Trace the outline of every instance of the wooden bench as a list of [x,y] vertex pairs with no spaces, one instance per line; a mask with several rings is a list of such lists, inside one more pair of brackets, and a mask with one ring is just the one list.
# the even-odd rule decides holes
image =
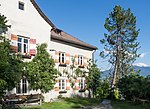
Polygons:
[[19,105],[30,105],[34,104],[41,105],[42,101],[42,97],[41,94],[37,94],[23,95],[19,95],[14,94],[10,95],[8,97],[8,95],[4,97],[5,101],[12,102]]
[[41,94],[30,94],[32,95],[27,95],[27,97],[24,103],[24,104],[29,105],[27,104],[38,103],[36,104],[41,105],[42,101],[42,97]]

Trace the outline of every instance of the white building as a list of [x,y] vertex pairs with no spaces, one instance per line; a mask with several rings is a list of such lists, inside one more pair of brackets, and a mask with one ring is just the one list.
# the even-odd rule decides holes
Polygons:
[[[75,83],[74,87],[71,87],[70,77],[68,79],[68,75],[73,77],[74,75],[72,69],[70,69],[70,65],[72,65],[72,58],[76,59],[74,63],[76,68],[87,70],[87,62],[90,58],[91,59],[93,60],[94,52],[97,48],[94,46],[88,44],[76,38],[57,28],[47,17],[41,10],[34,0],[0,0],[0,13],[6,16],[8,21],[8,22],[11,26],[7,34],[11,41],[12,49],[14,52],[18,52],[22,54],[24,58],[24,61],[30,61],[36,54],[36,44],[47,43],[48,45],[47,51],[52,55],[56,62],[56,68],[60,71],[60,75],[61,76],[56,79],[56,83],[53,90],[49,91],[49,93],[43,94],[47,102],[52,98],[57,98],[57,96],[62,92],[66,92],[61,95],[68,97],[72,96],[74,94],[85,96],[87,96],[86,93],[80,93],[79,90],[81,89],[85,89],[85,78],[83,78],[79,77],[75,79]],[[28,88],[28,82],[25,78],[21,80],[20,84],[21,85],[16,88],[15,88],[9,93],[22,94],[29,94],[40,93],[40,90],[36,91],[30,90]],[[30,57],[31,54],[31,59]],[[68,73],[63,73],[66,72]]]

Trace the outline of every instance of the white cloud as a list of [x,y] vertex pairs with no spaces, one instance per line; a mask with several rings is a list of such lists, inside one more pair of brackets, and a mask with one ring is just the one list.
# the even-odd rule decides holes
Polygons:
[[135,63],[132,65],[142,67],[149,67],[150,65],[148,65],[144,63]]
[[140,56],[140,58],[144,58],[147,54],[148,53],[142,53]]
[[106,49],[102,50],[105,52],[103,53],[110,54],[116,52],[111,50],[104,50]]

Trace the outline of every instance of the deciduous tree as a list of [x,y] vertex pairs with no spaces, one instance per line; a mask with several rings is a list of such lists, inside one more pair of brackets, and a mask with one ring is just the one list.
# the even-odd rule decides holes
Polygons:
[[6,90],[10,90],[15,87],[18,82],[20,81],[22,74],[23,67],[23,63],[22,63],[20,58],[12,53],[11,54],[10,47],[10,42],[5,36],[5,34],[10,26],[10,25],[5,24],[7,23],[6,17],[5,16],[0,14],[0,36],[1,34],[0,39],[0,97],[4,92]]
[[30,85],[30,88],[33,89],[37,90],[40,89],[44,94],[44,92],[48,92],[49,90],[53,89],[55,81],[55,79],[57,75],[58,71],[54,68],[55,66],[54,58],[53,60],[52,58],[46,50],[47,46],[47,44],[43,43],[45,44],[38,45],[37,48],[37,53],[34,58],[33,58],[31,62],[27,63],[26,67],[26,71],[27,77],[29,81]]
[[8,20],[7,19],[5,16],[0,14],[0,34],[5,33],[7,33],[5,32],[9,29],[8,28],[12,27],[9,25],[7,25]]
[[[87,82],[87,86],[89,90],[89,94],[91,94],[91,90],[92,90],[92,94],[94,98],[95,97],[97,93],[98,90],[96,90],[100,87],[101,83],[101,76],[102,72],[101,74],[100,70],[95,63],[94,63],[90,60],[89,59],[88,70],[88,76],[86,78]],[[90,95],[89,96],[90,98]]]

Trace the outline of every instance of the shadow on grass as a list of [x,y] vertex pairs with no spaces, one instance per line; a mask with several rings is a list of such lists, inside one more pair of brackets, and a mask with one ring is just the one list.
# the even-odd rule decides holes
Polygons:
[[115,100],[114,99],[111,103],[114,108],[119,109],[150,109],[150,103],[147,103],[143,104],[139,102],[123,101]]
[[74,109],[83,108],[85,106],[91,106],[100,104],[101,100],[100,99],[90,98],[83,98],[80,97],[76,98],[64,98],[62,99],[68,103],[72,103],[77,105],[71,107]]

